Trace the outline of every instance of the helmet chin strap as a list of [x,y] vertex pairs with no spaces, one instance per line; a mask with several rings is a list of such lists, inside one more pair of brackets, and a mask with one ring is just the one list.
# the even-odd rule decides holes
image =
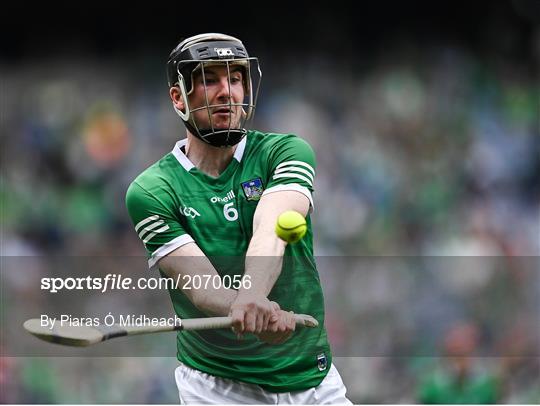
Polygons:
[[230,147],[238,144],[243,138],[247,134],[247,130],[243,129],[231,129],[227,128],[222,130],[202,129],[197,130],[191,123],[184,121],[185,126],[190,132],[192,134],[206,143],[216,147]]

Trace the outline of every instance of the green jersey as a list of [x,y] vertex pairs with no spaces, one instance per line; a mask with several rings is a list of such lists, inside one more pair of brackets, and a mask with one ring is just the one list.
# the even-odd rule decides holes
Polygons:
[[[223,280],[243,276],[245,256],[252,234],[253,216],[259,200],[265,194],[286,190],[298,191],[308,197],[313,208],[312,194],[315,171],[315,158],[312,148],[303,140],[295,135],[272,134],[250,131],[238,145],[232,161],[219,177],[214,178],[198,170],[184,153],[185,140],[179,141],[174,149],[136,178],[127,190],[126,203],[135,228],[147,251],[149,266],[154,267],[160,259],[184,244],[195,242],[210,260]],[[177,335],[178,359],[186,365],[209,374],[260,385],[267,390],[277,392],[304,390],[319,385],[326,375],[331,365],[331,355],[324,326],[324,307],[322,290],[313,254],[313,240],[310,216],[307,217],[308,231],[301,241],[286,248],[282,270],[268,297],[279,304],[284,310],[313,315],[320,323],[318,328],[299,328],[285,344],[269,345],[249,334],[239,341],[230,329],[182,332]],[[175,311],[182,318],[205,317],[178,288],[169,290]]]

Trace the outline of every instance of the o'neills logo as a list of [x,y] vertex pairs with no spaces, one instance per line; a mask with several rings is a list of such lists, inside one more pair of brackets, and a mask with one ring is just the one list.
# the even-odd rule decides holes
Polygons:
[[236,197],[232,189],[231,191],[229,191],[225,197],[219,197],[215,196],[210,198],[211,203],[216,203],[220,202],[225,203],[230,201],[234,199]]

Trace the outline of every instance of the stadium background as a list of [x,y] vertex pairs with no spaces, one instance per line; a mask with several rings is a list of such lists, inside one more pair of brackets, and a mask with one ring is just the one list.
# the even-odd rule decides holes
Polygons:
[[[206,3],[206,7],[179,4],[64,6],[64,11],[14,4],[4,5],[7,22],[2,27],[2,81],[1,188],[2,257],[74,257],[141,256],[142,247],[128,220],[123,201],[127,185],[142,169],[161,157],[184,131],[169,102],[165,76],[165,58],[181,37],[207,31],[224,32],[241,37],[251,54],[259,57],[264,74],[254,129],[295,133],[307,139],[317,151],[318,163],[314,220],[317,255],[342,257],[433,257],[445,273],[421,292],[416,284],[402,284],[396,272],[348,273],[346,278],[325,271],[321,274],[327,299],[329,333],[338,357],[338,364],[353,402],[417,403],[422,377],[446,363],[444,344],[453,339],[473,356],[474,368],[488,374],[506,370],[499,402],[532,403],[540,402],[538,336],[540,281],[537,272],[520,272],[519,265],[496,270],[489,266],[453,268],[450,257],[475,256],[513,259],[540,255],[540,152],[539,112],[540,8],[538,0],[492,2],[399,2],[359,3],[353,11],[347,3],[321,6],[300,2],[253,5]],[[11,403],[154,403],[177,402],[172,373],[174,366],[174,337],[170,334],[155,345],[170,345],[171,357],[75,358],[9,357],[9,349],[3,348],[0,369],[1,401]],[[432,356],[408,356],[408,347],[400,348],[400,356],[389,356],[393,343],[408,343],[392,324],[412,309],[425,316],[429,327],[422,331],[422,339],[434,344]],[[2,300],[2,331],[6,312],[16,313],[19,303],[32,294],[21,272],[2,276],[2,296],[9,292],[10,301]],[[520,316],[502,327],[495,316],[511,305]],[[470,308],[478,296],[494,299],[489,305]],[[399,299],[419,295],[416,306],[403,306]],[[378,348],[371,354],[354,352],[357,346]],[[418,268],[414,277],[424,281],[426,269]],[[496,291],[497,297],[480,295]]]

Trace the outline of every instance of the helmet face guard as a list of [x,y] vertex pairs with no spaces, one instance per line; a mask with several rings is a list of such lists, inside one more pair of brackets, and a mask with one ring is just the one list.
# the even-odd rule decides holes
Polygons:
[[[187,39],[180,43],[170,55],[167,68],[169,87],[178,86],[184,101],[185,110],[181,111],[174,107],[188,130],[195,136],[209,144],[218,147],[227,147],[235,145],[240,142],[247,132],[245,128],[247,122],[253,118],[262,74],[257,58],[249,57],[241,42],[236,38],[221,34],[202,34]],[[206,73],[209,68],[218,65],[226,68],[228,85],[228,101],[221,104],[210,104],[206,79]],[[243,100],[233,102],[231,88],[231,72],[239,68],[242,72],[244,95]],[[190,106],[189,97],[194,89],[194,76],[201,74],[204,87],[204,103],[199,106]],[[229,115],[228,124],[225,128],[216,125],[212,112],[218,109],[226,109]],[[197,121],[194,113],[205,110],[208,117],[208,123],[202,127]]]

